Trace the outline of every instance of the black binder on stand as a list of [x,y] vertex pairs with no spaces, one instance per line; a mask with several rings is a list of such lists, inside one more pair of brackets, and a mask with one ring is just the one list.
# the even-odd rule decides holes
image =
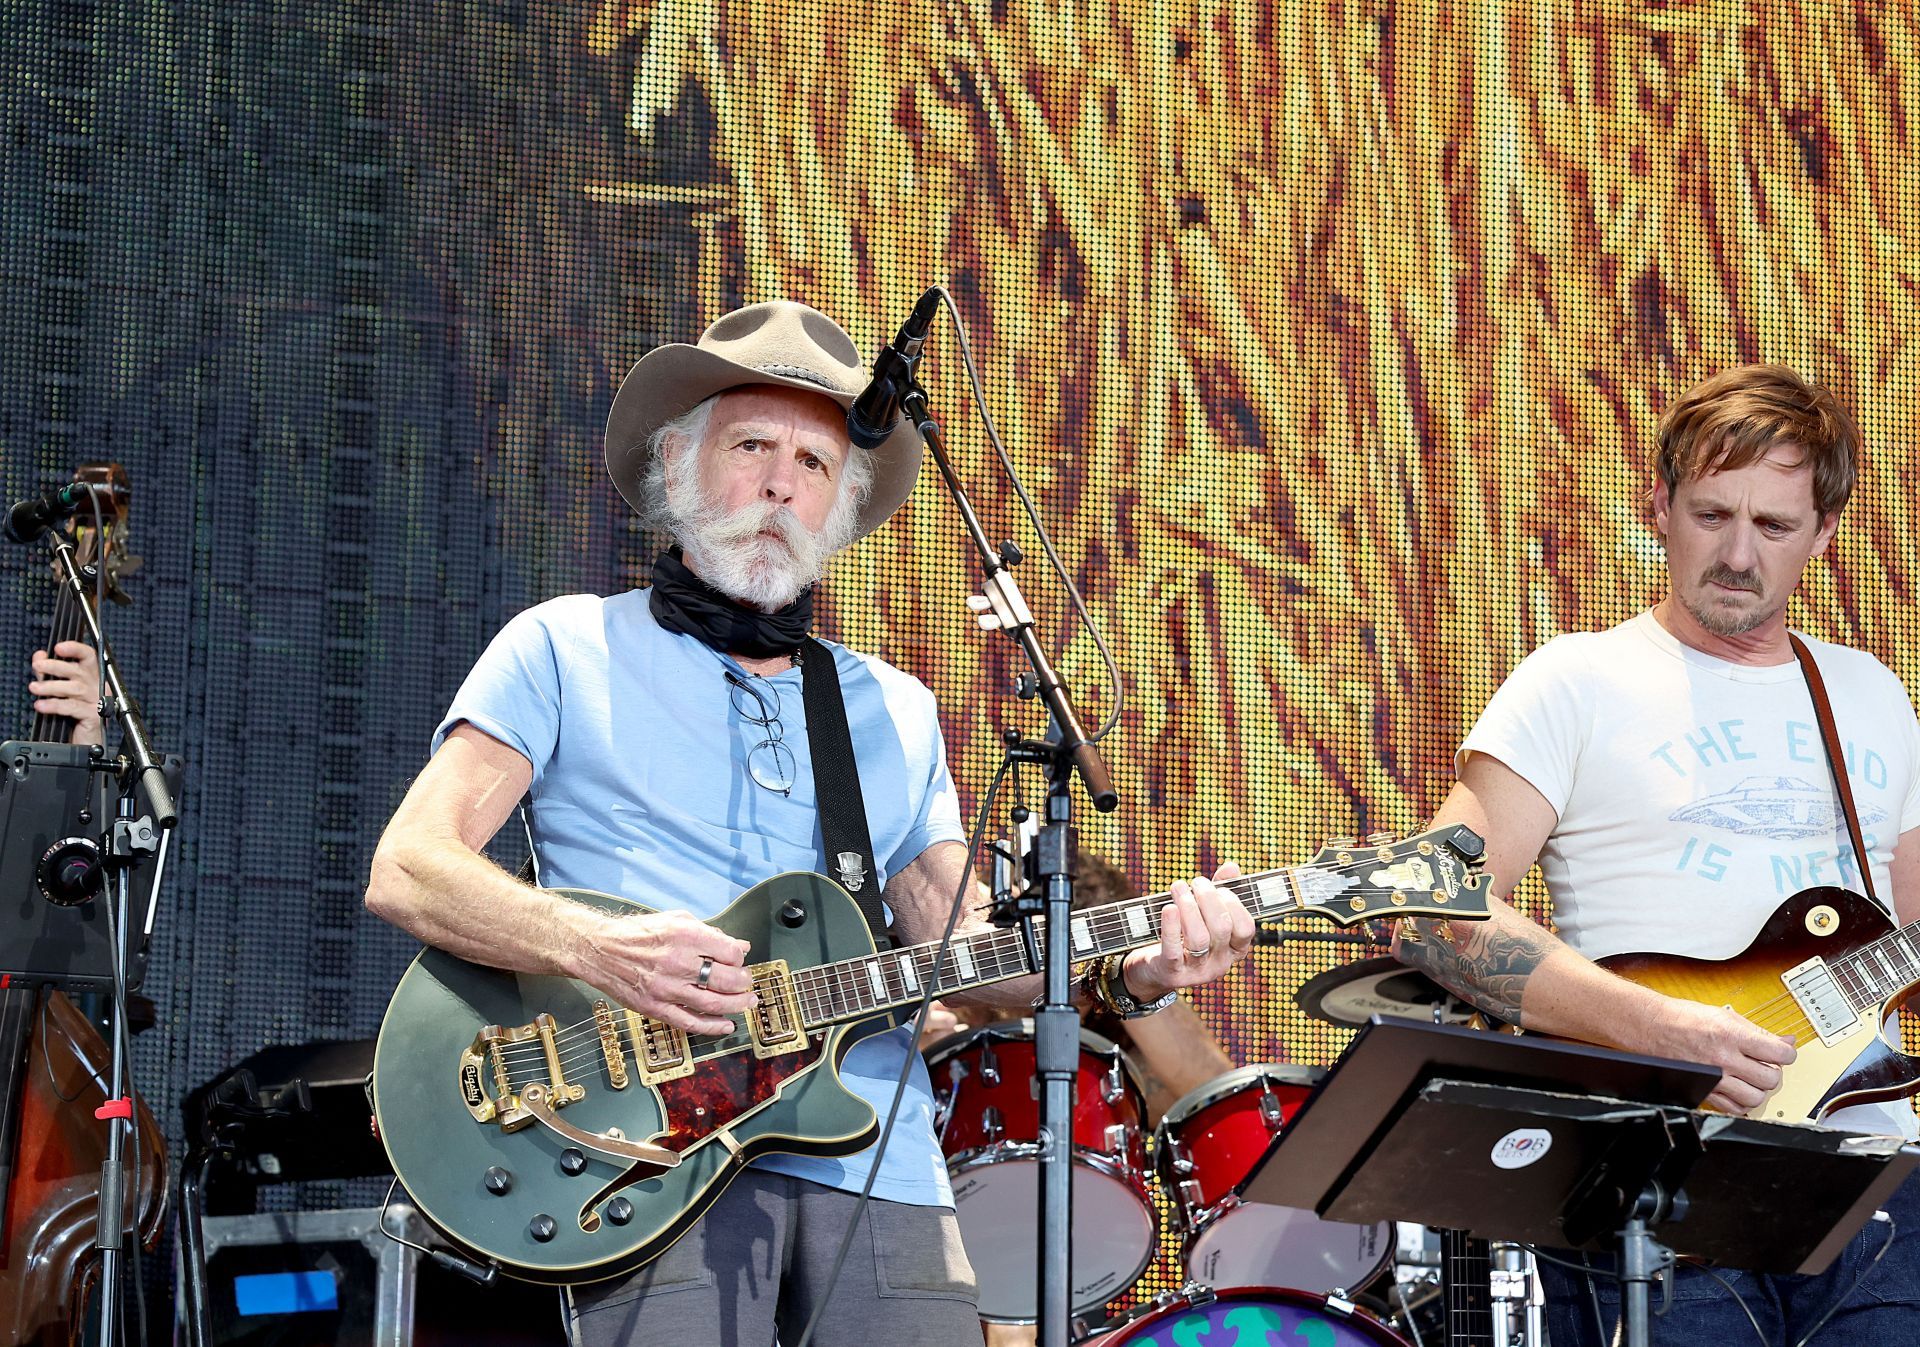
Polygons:
[[1696,1111],[1720,1075],[1715,1068],[1548,1040],[1376,1017],[1370,1021],[1241,1187],[1243,1199],[1315,1211],[1326,1219],[1359,1223],[1401,1219],[1463,1230],[1482,1237],[1577,1250],[1621,1250],[1628,1343],[1644,1342],[1646,1282],[1662,1246],[1719,1265],[1781,1274],[1822,1271],[1920,1161],[1920,1150],[1895,1138],[1856,1135],[1803,1124],[1772,1123]]

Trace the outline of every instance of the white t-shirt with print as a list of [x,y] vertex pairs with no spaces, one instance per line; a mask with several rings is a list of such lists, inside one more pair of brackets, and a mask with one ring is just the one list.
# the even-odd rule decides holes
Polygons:
[[[1588,958],[1643,951],[1719,960],[1744,951],[1774,909],[1801,889],[1828,884],[1863,892],[1805,680],[1797,661],[1762,668],[1725,662],[1683,645],[1647,611],[1611,630],[1557,637],[1522,662],[1491,700],[1458,754],[1484,753],[1502,762],[1541,793],[1558,817],[1539,859],[1562,938]],[[1892,847],[1902,832],[1920,825],[1920,724],[1897,676],[1865,652],[1803,637],[1819,664],[1833,707],[1878,894],[1889,894]],[[1828,1120],[1838,1127],[1915,1135],[1914,1111],[1903,1104],[1850,1108]]]

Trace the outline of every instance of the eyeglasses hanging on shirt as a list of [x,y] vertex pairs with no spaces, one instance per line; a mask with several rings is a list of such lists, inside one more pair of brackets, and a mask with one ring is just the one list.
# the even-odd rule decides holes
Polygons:
[[756,784],[789,797],[797,778],[795,757],[783,740],[778,687],[759,678],[748,679],[727,668],[723,673],[730,687],[730,698],[734,711],[746,722],[760,728],[765,737],[749,751],[747,763],[749,773]]

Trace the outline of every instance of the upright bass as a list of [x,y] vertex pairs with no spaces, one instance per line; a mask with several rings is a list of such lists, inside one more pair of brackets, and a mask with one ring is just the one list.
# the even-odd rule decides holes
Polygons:
[[[84,1334],[88,1298],[99,1272],[96,1238],[101,1167],[107,1152],[107,1124],[95,1118],[95,1109],[106,1102],[110,1052],[100,1033],[61,991],[0,981],[0,1228],[0,1342],[47,1347],[78,1347]],[[75,480],[94,484],[103,512],[97,523],[89,511],[76,521],[76,558],[98,569],[103,591],[125,603],[116,581],[132,564],[121,549],[129,496],[126,472],[119,465],[91,464],[81,467]],[[161,1130],[144,1101],[135,1096],[137,1145],[131,1157],[125,1220],[148,1248],[157,1240],[163,1223],[168,1159]],[[86,622],[65,586],[61,586],[47,645],[83,638]],[[64,716],[36,715],[32,739],[67,742],[74,726]]]

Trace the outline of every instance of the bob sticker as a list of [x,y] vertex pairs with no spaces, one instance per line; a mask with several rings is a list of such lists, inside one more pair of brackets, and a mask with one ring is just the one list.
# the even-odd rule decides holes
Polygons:
[[1552,1140],[1550,1133],[1541,1129],[1524,1128],[1513,1130],[1502,1136],[1492,1149],[1491,1160],[1496,1167],[1505,1170],[1524,1168],[1543,1158],[1551,1148]]

